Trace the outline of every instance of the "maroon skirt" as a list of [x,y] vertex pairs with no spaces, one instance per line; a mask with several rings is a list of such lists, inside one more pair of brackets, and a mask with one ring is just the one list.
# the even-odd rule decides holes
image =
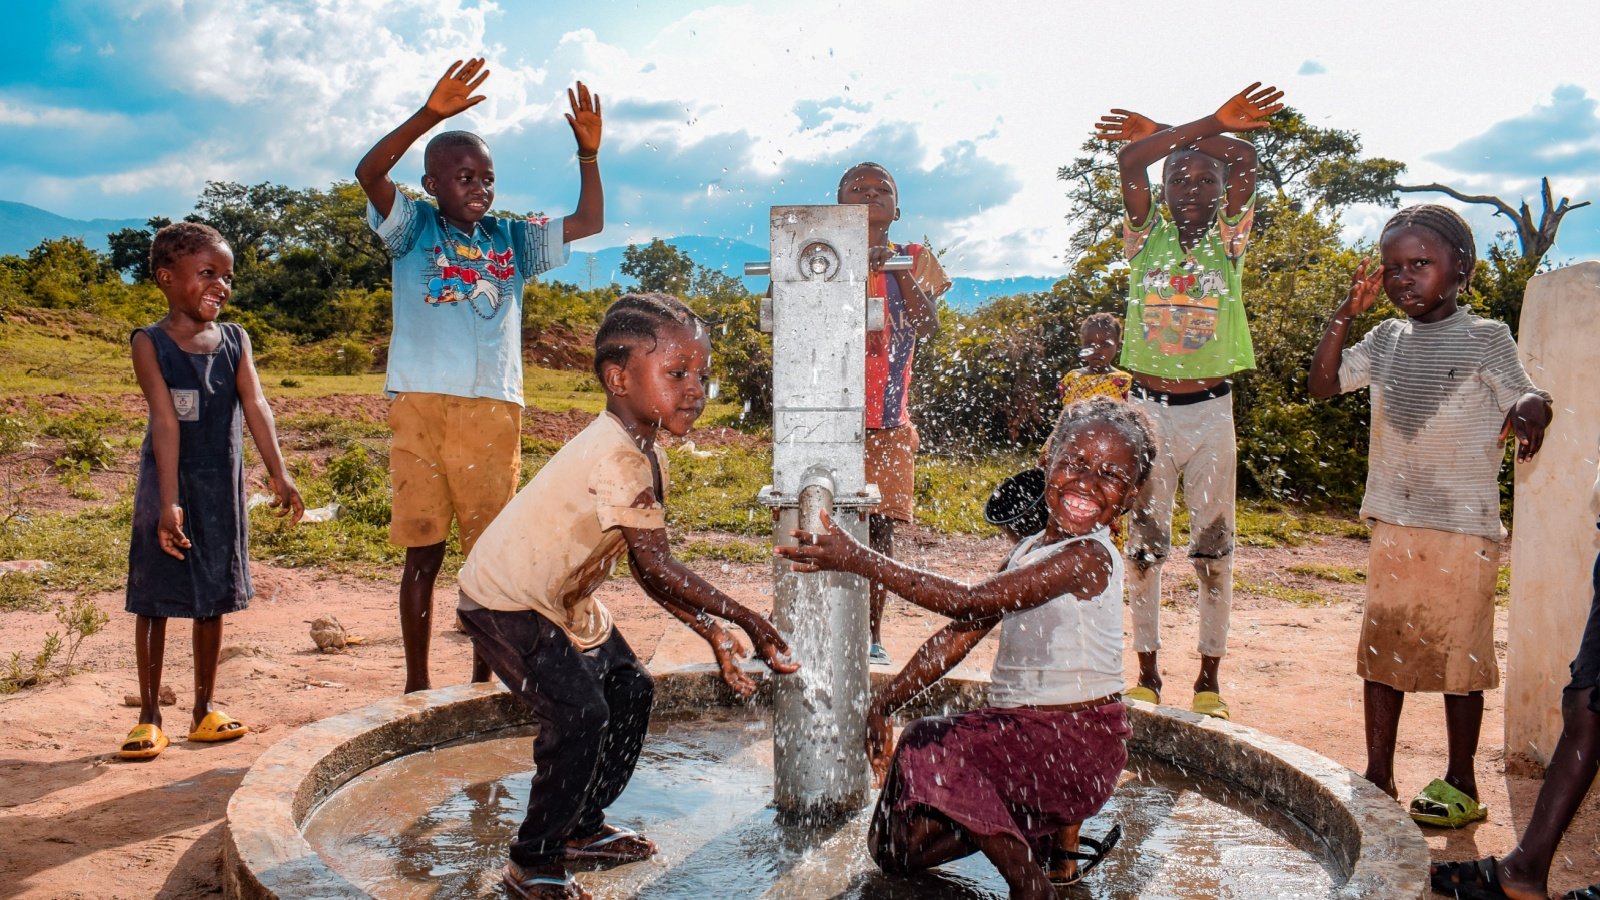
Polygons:
[[1076,712],[986,708],[952,716],[930,717],[917,720],[905,729],[896,749],[879,803],[879,812],[900,816],[919,806],[931,807],[971,833],[987,836],[1009,833],[1029,843],[1096,814],[1113,792],[1127,758],[1126,742],[1132,734],[1123,703],[1118,702]]

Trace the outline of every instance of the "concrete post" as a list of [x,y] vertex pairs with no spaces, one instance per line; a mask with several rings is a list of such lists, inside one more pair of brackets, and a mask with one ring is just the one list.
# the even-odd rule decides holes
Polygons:
[[1508,758],[1521,757],[1546,765],[1559,737],[1561,692],[1591,603],[1590,573],[1600,542],[1589,507],[1590,487],[1595,479],[1600,431],[1600,395],[1591,382],[1600,368],[1600,349],[1595,322],[1600,313],[1600,262],[1590,261],[1535,276],[1528,282],[1519,327],[1519,355],[1532,380],[1554,397],[1554,417],[1538,457],[1516,469],[1505,704],[1505,745]]
[[[792,529],[818,530],[822,510],[862,542],[867,541],[866,511],[877,502],[877,491],[864,480],[866,287],[868,278],[866,209],[861,206],[802,206],[771,208],[771,263],[747,267],[747,272],[769,271],[773,296],[762,317],[773,333],[774,438],[773,483],[761,492],[761,502],[775,510],[775,543],[793,544]],[[776,561],[773,621],[803,666],[798,674],[777,680],[774,699],[775,801],[781,816],[791,820],[826,820],[851,813],[865,805],[870,779],[863,746],[868,695],[868,591],[861,577],[835,573],[794,573],[787,562]]]

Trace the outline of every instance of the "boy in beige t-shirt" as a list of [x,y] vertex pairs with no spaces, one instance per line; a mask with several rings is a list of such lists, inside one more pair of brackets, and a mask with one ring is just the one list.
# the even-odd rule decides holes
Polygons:
[[655,854],[655,844],[639,834],[605,822],[604,811],[625,789],[642,746],[653,698],[652,680],[594,594],[626,552],[633,575],[648,595],[709,640],[728,686],[745,696],[756,688],[737,663],[744,650],[712,617],[728,619],[746,631],[758,656],[777,673],[797,671],[785,642],[765,619],[737,603],[671,557],[665,525],[666,457],[653,442],[659,430],[685,435],[705,406],[710,346],[705,325],[676,298],[663,294],[629,294],[612,304],[596,336],[595,370],[607,395],[606,411],[553,457],[485,530],[460,573],[460,617],[480,658],[533,713],[540,730],[534,745],[535,771],[526,818],[513,842],[503,881],[521,897],[586,897],[565,870],[566,861],[638,862]]

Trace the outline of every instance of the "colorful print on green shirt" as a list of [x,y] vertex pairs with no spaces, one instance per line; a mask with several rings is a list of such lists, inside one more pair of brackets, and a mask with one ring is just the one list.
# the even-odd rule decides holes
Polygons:
[[1178,227],[1167,219],[1161,206],[1153,207],[1142,229],[1124,220],[1125,253],[1130,263],[1129,295],[1121,365],[1130,371],[1170,379],[1200,379],[1221,377],[1256,367],[1241,289],[1242,260],[1253,220],[1253,201],[1231,220],[1220,211],[1215,223],[1189,252],[1181,248]]

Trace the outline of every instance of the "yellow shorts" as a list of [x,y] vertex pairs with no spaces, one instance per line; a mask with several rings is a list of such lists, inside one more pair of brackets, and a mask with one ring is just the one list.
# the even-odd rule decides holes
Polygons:
[[469,398],[431,393],[406,392],[397,395],[390,405],[388,423],[394,436],[389,466],[393,491],[390,542],[407,548],[428,546],[445,541],[452,518],[458,522],[463,555],[469,552],[480,534],[515,494],[520,471],[520,405],[490,398]]
[[913,522],[914,504],[914,477],[915,455],[921,444],[915,425],[908,424],[886,429],[866,429],[865,476],[867,482],[877,484],[882,498],[880,505],[872,513],[905,523]]

